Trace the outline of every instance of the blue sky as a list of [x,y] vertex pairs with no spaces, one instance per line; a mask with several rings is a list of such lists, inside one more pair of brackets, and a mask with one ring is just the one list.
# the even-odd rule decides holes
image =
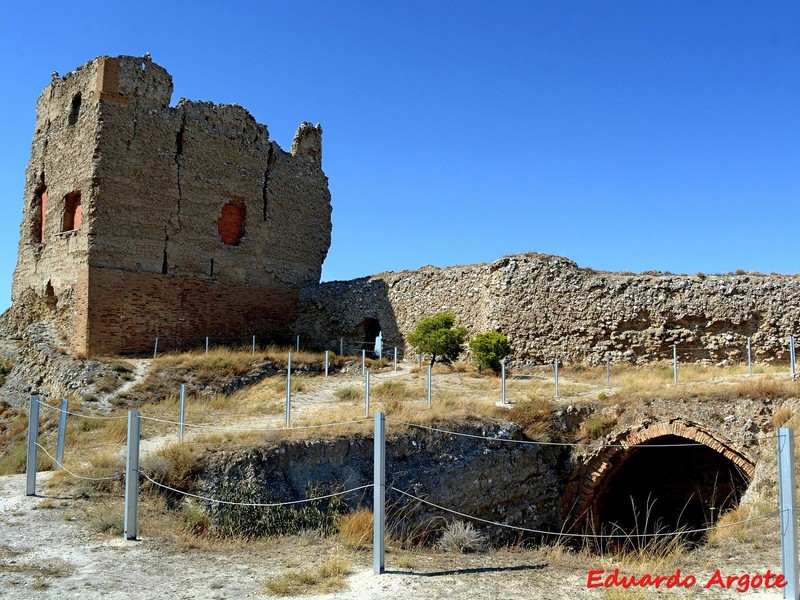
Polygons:
[[77,1],[4,5],[0,27],[3,133],[0,143],[0,198],[4,217],[0,222],[0,311],[8,306],[19,233],[25,168],[29,157],[37,97],[55,71],[64,74],[98,55],[150,54],[172,74],[177,98],[240,103],[269,128],[271,137],[287,149],[301,120],[323,123],[323,163],[333,198],[333,237],[322,279],[347,279],[383,271],[494,260],[508,253],[535,251],[566,256],[585,266],[604,270],[720,273],[737,270],[795,273],[800,167],[800,9],[798,2],[689,1],[549,2],[457,1],[179,2],[98,3]]

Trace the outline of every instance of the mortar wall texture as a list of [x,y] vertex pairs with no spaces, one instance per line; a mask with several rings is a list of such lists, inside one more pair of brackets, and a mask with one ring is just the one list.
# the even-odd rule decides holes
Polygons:
[[[36,126],[27,174],[18,259],[12,290],[12,320],[18,328],[39,320],[52,320],[75,351],[91,354],[150,350],[157,334],[166,348],[208,336],[217,340],[246,339],[251,335],[279,338],[290,334],[300,287],[317,284],[330,243],[331,207],[327,179],[321,168],[321,127],[302,123],[288,153],[269,138],[268,130],[239,105],[181,100],[171,108],[172,80],[167,71],[146,57],[97,57],[61,79],[55,75],[38,100]],[[78,193],[80,208],[73,213]]]
[[420,320],[445,309],[456,313],[456,325],[466,326],[470,336],[495,329],[509,337],[514,363],[545,364],[557,357],[567,362],[601,363],[609,356],[615,361],[642,362],[672,358],[674,344],[680,361],[746,361],[746,339],[750,336],[754,360],[783,360],[789,358],[789,336],[800,331],[800,277],[754,274],[716,275],[627,274],[592,271],[562,257],[537,254],[507,256],[492,263],[439,268],[429,266],[416,271],[381,274],[356,280],[325,283],[303,290],[298,328],[304,338],[331,349],[338,348],[340,335],[352,340],[360,334],[363,319],[377,319],[384,334],[384,344],[405,346],[408,335]]

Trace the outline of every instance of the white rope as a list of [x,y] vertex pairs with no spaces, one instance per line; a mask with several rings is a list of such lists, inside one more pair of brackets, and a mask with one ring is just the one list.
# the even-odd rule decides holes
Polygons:
[[218,504],[261,508],[274,507],[302,504],[331,498],[348,494],[357,491],[373,487],[373,483],[362,486],[330,494],[307,499],[275,503],[247,503],[221,500],[202,496],[181,490],[176,489],[156,481],[151,478],[145,473],[140,471],[143,477],[155,485],[162,488],[185,496],[190,497],[204,501]]
[[[371,421],[371,419],[361,419],[357,420],[314,425],[279,428],[241,428],[212,425],[205,424],[183,423],[183,427],[190,427],[202,429],[220,430],[224,431],[257,432],[274,432],[312,429],[361,423]],[[140,419],[175,425],[181,425],[180,421],[175,421],[150,417],[141,415]]]
[[744,523],[772,517],[783,511],[773,511],[765,515],[742,520],[723,525],[715,525],[710,527],[672,532],[639,533],[623,534],[591,534],[569,533],[533,529],[501,523],[477,517],[446,508],[422,499],[391,486],[390,489],[414,500],[445,512],[487,524],[509,529],[543,535],[563,537],[592,538],[616,538],[629,539],[647,537],[664,537],[706,532],[730,527]]
[[37,442],[36,444],[47,456],[53,460],[55,464],[70,475],[78,479],[92,481],[96,481],[115,480],[120,478],[124,473],[109,477],[88,477],[79,475],[73,472],[68,469],[54,457],[42,446]]
[[98,416],[79,413],[71,412],[67,410],[63,410],[59,407],[50,405],[45,403],[40,400],[39,405],[45,408],[77,417],[82,418],[88,419],[103,420],[112,420],[127,419],[127,416]]
[[705,444],[696,442],[681,444],[633,444],[629,445],[615,444],[606,444],[598,445],[590,443],[564,442],[543,442],[528,440],[518,440],[507,438],[498,438],[458,432],[417,424],[387,419],[389,422],[451,435],[476,439],[481,439],[490,441],[520,444],[554,446],[574,446],[604,448],[656,448],[705,446]]

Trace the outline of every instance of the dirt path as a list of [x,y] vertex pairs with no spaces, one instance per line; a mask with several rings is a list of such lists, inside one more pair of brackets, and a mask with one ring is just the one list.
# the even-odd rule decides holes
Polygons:
[[149,371],[152,365],[152,360],[148,359],[128,359],[133,368],[130,379],[126,381],[120,387],[113,391],[105,394],[98,394],[98,405],[100,409],[107,412],[114,409],[112,401],[128,392],[141,381],[142,381]]

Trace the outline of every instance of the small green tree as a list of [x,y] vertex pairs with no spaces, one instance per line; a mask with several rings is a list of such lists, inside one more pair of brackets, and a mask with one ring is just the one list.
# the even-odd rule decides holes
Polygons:
[[473,355],[473,360],[479,371],[485,368],[491,369],[492,371],[497,372],[501,370],[501,361],[512,352],[507,337],[495,331],[491,331],[480,334],[471,339],[469,344]]
[[413,332],[409,335],[408,340],[419,352],[431,355],[431,367],[439,356],[446,362],[451,362],[461,353],[467,330],[463,327],[453,327],[455,320],[455,315],[448,311],[444,311],[420,321]]

